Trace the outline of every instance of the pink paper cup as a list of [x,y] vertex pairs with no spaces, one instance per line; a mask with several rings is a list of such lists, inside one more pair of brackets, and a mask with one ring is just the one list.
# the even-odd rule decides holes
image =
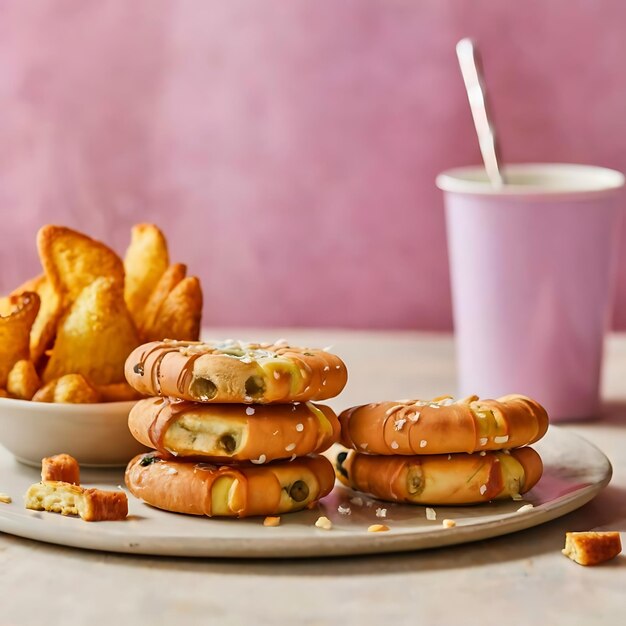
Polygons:
[[436,185],[444,191],[460,394],[493,398],[510,393],[521,393],[535,398],[546,407],[552,420],[589,419],[598,413],[604,335],[608,327],[612,299],[617,241],[624,177],[620,172],[598,167],[569,164],[519,164],[504,169],[508,185],[498,189],[489,184],[483,167],[460,168],[439,174]]

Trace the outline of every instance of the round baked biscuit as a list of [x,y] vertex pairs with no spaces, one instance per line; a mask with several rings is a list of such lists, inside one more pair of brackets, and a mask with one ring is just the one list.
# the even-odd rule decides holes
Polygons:
[[354,407],[342,412],[339,417],[341,425],[341,441],[344,446],[364,453],[380,455],[414,455],[441,454],[509,449],[534,443],[546,433],[548,426],[548,416],[544,408],[534,400],[520,395],[508,395],[495,400],[481,400],[476,396],[454,401],[450,396],[431,400],[410,400],[395,402],[383,402]]
[[353,451],[340,453],[337,458],[336,470],[338,478],[349,487],[387,501],[425,505],[455,505],[474,504],[498,499],[511,498],[515,499],[532,488],[541,477],[543,466],[539,456],[530,446],[513,450],[464,454],[413,456],[376,456],[363,454]]
[[300,510],[312,506],[331,491],[335,478],[332,465],[324,456],[297,457],[293,462],[285,461],[262,465],[219,466],[210,464],[164,458],[160,453],[154,452],[136,456],[128,465],[125,478],[127,487],[134,496],[157,508],[173,512],[195,515],[237,517],[276,515]]
[[328,406],[303,403],[279,405],[202,404],[186,401],[172,401],[168,398],[154,397],[138,401],[129,414],[129,428],[136,440],[150,448],[181,457],[201,457],[221,463],[261,460],[265,462],[296,457],[324,451],[338,440],[340,429],[338,420],[334,412]]
[[285,403],[328,399],[340,394],[347,381],[347,370],[340,358],[324,350],[292,347],[284,343],[266,344],[252,344],[232,341],[218,342],[165,341],[144,344],[135,349],[126,360],[125,375],[130,385],[145,395],[169,396],[192,401],[212,403]]

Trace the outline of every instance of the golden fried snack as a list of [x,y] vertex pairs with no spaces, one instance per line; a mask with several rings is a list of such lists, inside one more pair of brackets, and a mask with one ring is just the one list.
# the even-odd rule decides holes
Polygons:
[[169,259],[167,243],[162,232],[154,224],[136,224],[131,231],[131,242],[124,258],[125,280],[124,296],[129,311],[138,328],[143,321],[143,313],[147,302],[162,276],[169,266]]
[[167,296],[159,309],[152,325],[144,327],[143,331],[146,341],[169,339],[188,341],[197,341],[199,337],[203,298],[200,283],[197,277],[187,277],[177,284]]
[[46,225],[39,230],[37,240],[40,258],[47,277],[58,293],[62,294],[65,305],[71,304],[78,298],[82,291],[100,277],[107,277],[122,291],[124,286],[124,267],[120,258],[107,246],[83,234],[65,227]]
[[76,459],[68,454],[63,453],[42,459],[42,465],[41,476],[42,482],[51,481],[56,481],[68,483],[76,485],[80,485],[80,468]]
[[301,457],[291,462],[286,461],[263,465],[216,466],[210,464],[176,460],[166,460],[157,453],[148,453],[134,458],[127,467],[125,480],[127,486],[133,495],[151,505],[168,511],[196,515],[238,517],[277,515],[310,507],[331,491],[334,483],[334,475],[331,463],[322,456]]
[[192,401],[222,403],[281,403],[329,399],[339,394],[347,382],[347,370],[340,358],[323,350],[292,347],[284,343],[270,344],[251,344],[233,341],[207,342],[162,341],[145,344],[135,349],[126,361],[125,372],[127,380],[136,390],[147,395],[171,396]]
[[428,401],[412,400],[397,402],[384,402],[354,407],[341,413],[339,417],[342,429],[342,445],[370,454],[389,455],[440,454],[496,450],[519,447],[539,440],[546,432],[548,425],[548,417],[544,408],[534,400],[520,395],[509,395],[495,400],[479,400],[476,395],[456,402],[450,397]]
[[124,363],[126,358],[139,342],[134,324],[127,310],[123,297],[122,286],[112,279],[100,277],[93,281],[78,297],[60,323],[56,341],[49,361],[43,373],[44,382],[72,373],[81,374],[91,382],[100,385],[123,382],[124,378]]
[[[156,330],[156,321],[160,310],[167,297],[170,293],[186,276],[187,268],[184,264],[177,263],[172,265],[164,272],[150,296],[143,310],[141,323],[139,327],[140,333],[144,341],[148,341],[147,337],[155,334]],[[163,339],[163,336],[158,339]]]
[[79,404],[96,403],[102,400],[97,390],[92,387],[86,379],[81,374],[67,374],[46,384],[33,395],[32,400],[38,402],[49,402]]
[[7,380],[7,390],[13,397],[26,400],[31,400],[36,391],[40,388],[41,382],[34,365],[32,361],[23,359],[24,360],[17,361],[9,373]]
[[38,312],[40,303],[39,296],[33,292],[26,292],[22,294],[0,299],[0,388],[6,388],[8,376],[16,362],[29,358],[30,332]]
[[307,403],[276,405],[202,404],[183,401],[171,401],[167,398],[154,397],[138,401],[129,414],[129,428],[134,438],[148,447],[180,457],[202,457],[219,463],[258,460],[265,462],[322,452],[338,440],[340,428],[336,415],[329,407]]
[[62,304],[62,295],[55,288],[45,275],[41,275],[27,281],[15,290],[12,295],[30,291],[36,292],[40,299],[40,307],[30,333],[30,358],[38,368],[46,350],[52,346],[56,333],[56,327],[63,311]]
[[586,532],[567,532],[565,546],[561,552],[580,565],[595,565],[614,558],[620,554],[622,549],[620,533],[612,531],[606,532],[597,532],[590,531]]
[[484,453],[417,456],[376,456],[363,454],[353,451],[340,453],[337,458],[336,471],[340,481],[358,491],[362,491],[382,500],[427,505],[454,505],[471,504],[517,496],[528,491],[538,482],[544,468],[539,455],[529,446],[505,452],[490,452]]
[[119,383],[113,383],[106,385],[97,385],[93,387],[98,393],[101,402],[126,402],[141,399],[143,396],[124,381]]
[[60,513],[64,515],[79,515],[84,521],[112,521],[125,519],[128,514],[128,502],[126,494],[121,491],[105,491],[93,488],[86,488],[60,481],[46,481],[31,485],[25,495],[25,508],[38,511],[46,511]]

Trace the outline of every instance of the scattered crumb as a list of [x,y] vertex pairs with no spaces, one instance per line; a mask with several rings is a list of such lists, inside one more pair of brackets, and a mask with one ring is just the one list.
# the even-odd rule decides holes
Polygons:
[[454,520],[450,519],[444,519],[442,522],[442,524],[444,528],[452,528],[456,526],[456,522]]
[[342,505],[339,505],[337,511],[342,515],[349,515],[351,514],[351,510],[350,507]]
[[4,493],[0,493],[0,503],[4,503],[8,504],[12,503],[12,499],[8,494]]
[[368,532],[383,532],[388,531],[391,529],[387,526],[382,524],[373,524],[368,527]]
[[332,529],[333,525],[332,523],[328,518],[324,516],[320,516],[315,523],[316,527],[321,529],[328,530]]
[[615,531],[605,532],[566,532],[565,548],[561,552],[580,565],[596,565],[614,558],[619,555],[622,549],[620,533]]
[[426,507],[425,511],[426,517],[429,521],[435,521],[436,519],[436,512],[433,508],[429,507]]
[[511,495],[511,499],[514,501],[519,501],[523,500],[523,496],[522,495],[518,493],[515,493]]
[[281,519],[279,516],[266,516],[263,522],[263,525],[267,527],[276,527],[280,525]]
[[245,411],[247,415],[249,415],[250,416],[255,414],[255,409],[252,407],[247,407]]
[[387,509],[385,508],[377,508],[375,513],[377,518],[385,518],[387,515]]
[[357,496],[353,497],[350,500],[351,503],[357,506],[363,506],[363,500],[361,497]]
[[522,506],[518,509],[517,510],[518,514],[520,512],[525,512],[533,509],[534,508],[533,504],[531,504],[530,503]]
[[479,491],[481,495],[484,495],[486,493],[487,489],[486,485],[484,484],[480,486]]

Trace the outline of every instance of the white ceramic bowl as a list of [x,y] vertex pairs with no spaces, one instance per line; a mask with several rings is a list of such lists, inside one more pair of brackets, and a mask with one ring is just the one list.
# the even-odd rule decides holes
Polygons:
[[20,461],[30,465],[40,465],[42,458],[59,453],[69,453],[85,466],[114,467],[124,466],[132,457],[146,449],[131,436],[127,423],[129,412],[135,402],[119,402],[87,404],[44,403],[14,399],[0,398],[0,443]]

